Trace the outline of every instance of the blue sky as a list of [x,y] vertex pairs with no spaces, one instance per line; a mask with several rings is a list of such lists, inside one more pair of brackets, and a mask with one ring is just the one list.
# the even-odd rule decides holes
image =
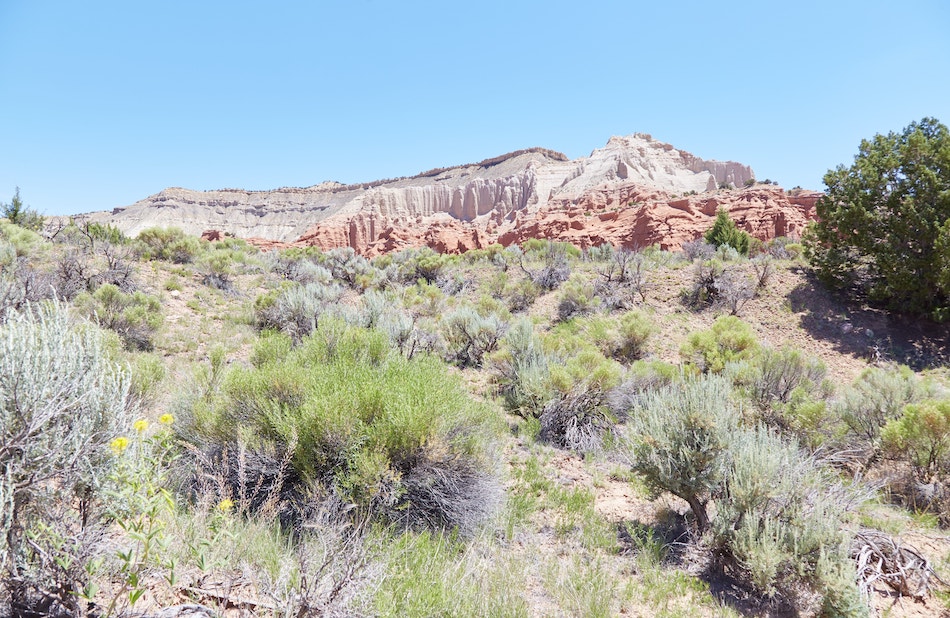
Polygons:
[[759,177],[819,190],[824,172],[840,163],[850,164],[862,138],[899,129],[927,115],[950,124],[950,4],[944,0],[749,2],[524,1],[465,3],[369,0],[294,2],[0,0],[0,201],[8,202],[17,185],[25,202],[45,214],[67,214],[125,206],[169,186],[260,189],[311,185],[326,180],[355,182],[413,174],[434,167],[472,162],[520,148],[542,145],[577,158],[604,144],[610,136],[644,132],[704,158],[736,160],[752,166]]

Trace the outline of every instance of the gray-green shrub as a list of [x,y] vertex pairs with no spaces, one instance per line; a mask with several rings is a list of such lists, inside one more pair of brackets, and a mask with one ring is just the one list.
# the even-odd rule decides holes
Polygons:
[[[651,487],[678,495],[689,504],[700,533],[708,531],[715,554],[729,568],[768,597],[778,594],[786,601],[793,599],[802,585],[823,597],[826,607],[859,616],[861,604],[853,603],[857,590],[841,591],[841,574],[849,569],[845,525],[848,512],[861,503],[863,493],[845,485],[831,470],[812,457],[804,456],[795,444],[762,427],[742,427],[728,380],[719,376],[701,376],[644,396],[629,413],[630,417],[620,439],[620,453]],[[710,501],[716,505],[714,510],[707,509]]]
[[299,341],[314,330],[318,323],[319,317],[338,301],[343,291],[341,287],[335,284],[310,283],[305,285],[293,285],[259,296],[255,302],[256,321],[260,330],[273,329],[288,334],[294,341]]
[[835,412],[847,426],[852,436],[864,443],[876,447],[881,428],[889,421],[899,417],[906,404],[918,402],[934,395],[936,391],[932,383],[921,379],[905,366],[891,366],[889,367],[872,367],[864,370],[854,383],[842,390],[834,402]]
[[840,584],[840,578],[827,578],[834,573],[827,562],[853,574],[854,568],[848,557],[848,537],[844,528],[850,511],[858,506],[862,498],[861,493],[845,485],[835,473],[812,457],[803,455],[794,442],[786,442],[770,430],[760,427],[736,432],[729,444],[730,462],[727,476],[718,493],[717,508],[712,524],[712,542],[729,565],[769,598],[779,592],[784,598],[794,598],[798,586],[805,585],[823,595],[827,605],[841,605],[844,600],[851,611],[860,610],[861,606],[848,601],[857,594],[853,578],[851,595],[831,588]]
[[813,390],[820,387],[828,370],[821,360],[810,356],[795,348],[786,345],[780,348],[763,347],[751,362],[752,369],[749,387],[749,392],[754,402],[762,409],[768,409],[777,404],[785,404],[789,403],[795,390],[802,388]]
[[444,316],[440,323],[440,331],[446,343],[448,360],[462,367],[481,367],[484,356],[496,350],[507,329],[507,324],[495,314],[481,315],[474,309],[467,307],[461,307]]
[[515,320],[503,340],[502,350],[491,357],[491,366],[494,380],[502,397],[507,410],[525,418],[534,418],[539,417],[546,402],[554,395],[549,382],[549,362],[540,339],[534,332],[532,321],[526,317]]
[[732,399],[732,388],[726,379],[716,376],[708,376],[696,379],[690,379],[645,395],[637,408],[628,411],[629,417],[622,434],[621,452],[633,469],[640,473],[652,488],[672,493],[688,503],[696,519],[697,527],[702,534],[710,526],[707,504],[717,493],[728,476],[730,462],[729,449],[741,419]]
[[0,522],[0,583],[15,612],[36,612],[38,607],[79,615],[78,598],[87,577],[80,559],[87,554],[96,525],[96,502],[111,467],[110,442],[131,423],[131,412],[127,404],[129,384],[127,372],[109,359],[100,332],[90,325],[73,322],[63,307],[52,303],[9,314],[0,329]]

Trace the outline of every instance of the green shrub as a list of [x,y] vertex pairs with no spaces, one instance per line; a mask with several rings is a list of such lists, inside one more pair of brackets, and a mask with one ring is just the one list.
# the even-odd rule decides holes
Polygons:
[[549,383],[554,395],[544,406],[539,417],[540,423],[539,439],[559,447],[582,452],[592,452],[600,450],[620,419],[609,405],[609,392],[621,382],[621,368],[618,363],[606,358],[595,349],[583,349],[565,361],[554,363],[549,368]]
[[14,247],[17,257],[23,257],[28,256],[38,251],[43,244],[43,238],[34,231],[27,229],[6,221],[0,221],[0,236]]
[[948,455],[950,455],[950,399],[926,399],[917,403],[907,404],[899,417],[889,420],[881,431],[881,437],[884,448],[894,455],[905,457],[922,476],[929,476],[936,472],[946,472],[948,468]]
[[749,251],[749,246],[751,238],[749,234],[738,229],[725,208],[720,208],[717,212],[716,219],[711,229],[707,231],[704,237],[707,242],[717,247],[726,246],[733,247],[740,255],[748,255]]
[[689,335],[687,341],[681,348],[680,353],[684,360],[704,372],[719,373],[724,369],[727,363],[748,359],[756,352],[758,345],[753,332],[750,326],[735,316],[721,316],[715,321],[710,330],[695,332]]
[[143,230],[136,238],[141,256],[147,260],[159,260],[168,261],[179,264],[191,263],[199,253],[201,248],[197,238],[185,234],[181,229],[174,227],[168,228],[154,227]]
[[102,326],[117,332],[128,349],[141,350],[150,350],[152,346],[152,337],[163,321],[159,299],[139,291],[129,294],[122,292],[117,286],[110,284],[103,284],[93,294],[85,293],[76,298],[76,305]]
[[403,305],[415,315],[421,315],[436,318],[440,317],[444,313],[445,305],[445,295],[441,289],[434,285],[419,281],[416,285],[406,288],[403,297]]
[[614,355],[623,360],[630,361],[638,360],[644,356],[647,341],[658,329],[642,311],[633,310],[621,315],[619,326],[620,344]]
[[109,444],[131,421],[131,412],[127,406],[129,382],[126,372],[108,359],[100,332],[87,324],[75,324],[60,305],[48,305],[9,315],[0,329],[0,470],[0,568],[4,573],[0,585],[15,610],[29,615],[41,611],[80,616],[79,597],[90,577],[83,567],[97,533],[103,529],[95,518],[102,486],[113,464]]
[[0,214],[9,220],[9,222],[25,229],[37,232],[43,229],[45,218],[33,209],[23,204],[18,187],[16,187],[15,193],[9,204],[0,203]]
[[523,311],[529,308],[540,295],[541,291],[540,287],[529,278],[523,278],[507,286],[505,294],[509,309],[512,311]]
[[596,310],[600,304],[600,299],[596,296],[593,284],[586,279],[579,277],[573,277],[563,286],[559,295],[557,311],[559,320],[567,320],[577,315],[582,315]]
[[136,354],[131,363],[131,374],[130,394],[137,402],[146,403],[153,401],[159,394],[159,387],[166,374],[165,366],[160,356],[153,354]]
[[245,261],[246,257],[244,253],[238,250],[230,250],[218,243],[213,250],[205,252],[198,260],[198,267],[202,275],[202,282],[206,285],[224,291],[233,291],[232,277],[237,273],[236,265]]
[[890,421],[899,417],[906,404],[919,402],[934,395],[936,391],[932,383],[917,377],[910,368],[903,366],[886,367],[874,367],[864,370],[851,386],[844,388],[835,401],[835,412],[847,426],[852,436],[866,445],[876,449],[881,428]]
[[255,353],[255,368],[233,370],[226,378],[220,395],[206,411],[199,406],[181,426],[182,437],[194,444],[244,449],[289,459],[292,471],[283,482],[288,486],[323,484],[371,514],[414,527],[458,529],[467,534],[493,510],[499,495],[489,445],[497,434],[497,420],[488,408],[469,399],[457,378],[448,375],[439,361],[430,357],[408,359],[392,353],[383,333],[347,326],[338,320],[326,319],[291,351],[278,335],[265,338],[267,351]]
[[950,260],[939,250],[942,244],[950,241],[950,202],[947,198],[950,185],[950,130],[934,118],[926,118],[908,125],[902,132],[875,136],[870,140],[863,140],[851,167],[838,166],[823,177],[828,189],[816,205],[816,221],[807,228],[804,240],[809,260],[822,280],[831,286],[858,288],[895,311],[928,314],[938,319],[950,309],[950,288],[945,286]]
[[803,254],[804,249],[802,243],[790,243],[785,245],[785,249],[789,256],[788,259],[793,260],[798,260]]
[[598,316],[577,320],[578,331],[586,341],[592,344],[606,356],[623,361],[635,361],[643,355],[646,342],[656,329],[643,312],[637,311],[628,311],[618,320],[604,316]]
[[93,222],[89,222],[84,225],[86,235],[96,241],[108,243],[115,245],[121,245],[127,243],[129,239],[120,229],[111,224],[101,224]]

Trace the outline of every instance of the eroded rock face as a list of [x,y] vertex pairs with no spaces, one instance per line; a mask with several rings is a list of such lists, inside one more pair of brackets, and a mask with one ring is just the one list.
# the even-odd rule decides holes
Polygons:
[[819,193],[801,192],[791,195],[770,184],[735,190],[718,190],[719,185],[742,186],[755,177],[750,167],[734,162],[707,161],[641,134],[612,138],[588,157],[571,160],[558,153],[538,148],[515,152],[475,164],[434,170],[412,177],[346,186],[335,183],[258,192],[229,189],[203,192],[172,188],[108,215],[92,215],[91,220],[110,222],[131,236],[148,227],[175,225],[194,235],[210,230],[250,239],[267,249],[284,246],[350,247],[367,256],[409,247],[428,246],[439,251],[455,253],[499,242],[505,245],[535,237],[565,240],[583,247],[607,243],[631,248],[656,244],[672,250],[708,230],[719,206],[727,208],[740,227],[761,239],[798,234],[812,217]]
[[588,196],[562,208],[552,206],[523,221],[498,237],[498,242],[507,245],[535,237],[566,241],[584,248],[605,243],[634,249],[656,244],[663,249],[678,250],[684,243],[701,237],[712,225],[719,207],[726,209],[739,228],[764,241],[781,236],[799,237],[808,222],[814,219],[814,203],[821,194],[810,194],[809,199],[801,198],[793,202],[781,188],[769,186],[756,187],[677,197],[647,188],[638,190],[634,187],[594,190]]

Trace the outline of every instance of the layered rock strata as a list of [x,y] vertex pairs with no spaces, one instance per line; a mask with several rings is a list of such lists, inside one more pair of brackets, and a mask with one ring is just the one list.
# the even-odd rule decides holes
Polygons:
[[673,249],[707,230],[718,207],[726,207],[742,228],[762,239],[798,234],[813,215],[817,194],[790,195],[770,184],[732,190],[718,188],[726,185],[743,187],[755,177],[750,167],[734,162],[707,161],[641,134],[614,138],[589,156],[571,160],[556,152],[538,148],[519,151],[473,164],[433,170],[415,176],[355,185],[325,183],[306,188],[286,188],[270,191],[168,189],[130,206],[89,218],[113,224],[131,236],[148,227],[175,225],[194,235],[210,229],[252,240],[263,247],[312,245],[326,249],[349,246],[368,256],[423,244],[444,252],[460,252],[497,242],[508,244],[532,237],[552,238],[586,246],[608,243],[630,247],[656,244]]

